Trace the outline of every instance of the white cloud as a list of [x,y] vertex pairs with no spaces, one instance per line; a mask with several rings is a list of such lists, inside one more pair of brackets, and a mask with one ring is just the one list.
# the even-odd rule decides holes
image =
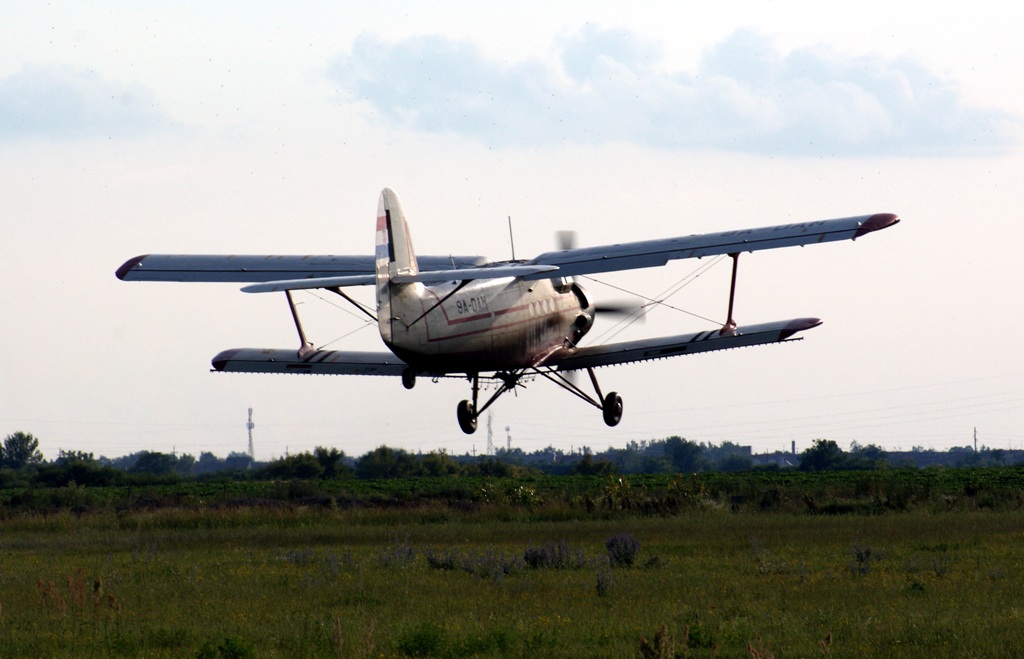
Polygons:
[[474,44],[438,36],[419,36],[389,44],[366,32],[356,39],[351,52],[336,59],[328,74],[343,85],[351,101],[363,103],[386,122],[426,132],[456,134],[496,147],[535,146],[564,142],[590,144],[619,141],[674,150],[701,148],[743,152],[806,155],[922,155],[987,154],[1005,151],[1018,135],[1022,118],[997,110],[967,106],[955,84],[906,59],[888,60],[870,55],[847,59],[824,49],[805,49],[784,55],[757,32],[741,30],[707,50],[693,73],[662,71],[660,48],[627,31],[587,27],[555,44],[555,57],[508,64],[487,59]]
[[20,71],[0,80],[0,139],[7,140],[22,137],[106,137],[135,135],[173,126],[172,122],[166,117],[154,95],[148,88],[138,84],[117,84],[106,81],[92,71],[57,65],[24,65]]

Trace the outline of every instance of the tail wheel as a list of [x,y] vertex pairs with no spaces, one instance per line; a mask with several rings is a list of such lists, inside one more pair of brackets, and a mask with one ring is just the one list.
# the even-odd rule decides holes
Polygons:
[[[477,428],[477,417],[475,407],[471,401],[467,400],[462,400],[457,407],[457,417],[460,427],[464,433],[471,434],[475,432]],[[621,400],[620,402],[620,410],[621,408]]]
[[623,402],[621,396],[615,392],[611,392],[602,400],[602,410],[604,422],[609,426],[616,426],[621,420],[623,409]]

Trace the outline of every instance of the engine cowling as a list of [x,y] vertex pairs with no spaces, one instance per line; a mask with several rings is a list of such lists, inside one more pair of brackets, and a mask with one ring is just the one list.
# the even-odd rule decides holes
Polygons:
[[594,321],[595,309],[592,301],[584,289],[574,282],[571,290],[579,302],[580,306],[580,310],[572,325],[572,340],[574,344],[578,344],[580,340],[591,328]]

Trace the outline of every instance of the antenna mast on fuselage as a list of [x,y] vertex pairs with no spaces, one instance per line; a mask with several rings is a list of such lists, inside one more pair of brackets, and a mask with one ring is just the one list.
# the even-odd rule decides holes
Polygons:
[[515,254],[514,243],[514,239],[511,220],[511,216],[509,214],[508,218],[508,222],[510,238],[511,249],[512,257],[512,261],[516,260]]

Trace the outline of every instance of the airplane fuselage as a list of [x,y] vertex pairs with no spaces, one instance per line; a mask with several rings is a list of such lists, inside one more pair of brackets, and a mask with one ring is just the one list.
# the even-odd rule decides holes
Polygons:
[[393,352],[419,371],[439,373],[522,369],[540,365],[560,351],[571,349],[591,327],[593,315],[586,294],[570,280],[542,279],[531,281],[508,277],[473,281],[461,286],[456,282],[428,285],[416,283],[392,286],[390,303],[391,317],[391,338],[386,343]]

